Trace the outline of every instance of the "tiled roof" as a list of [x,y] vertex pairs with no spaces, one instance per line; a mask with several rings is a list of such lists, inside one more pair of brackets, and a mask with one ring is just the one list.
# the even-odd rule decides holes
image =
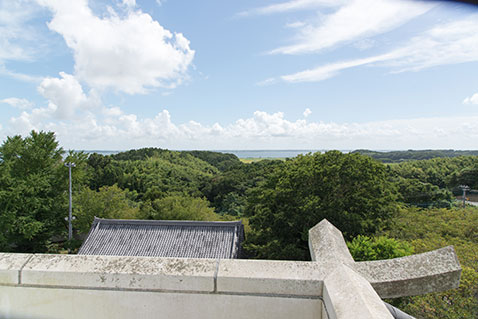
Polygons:
[[95,217],[89,233],[78,253],[82,255],[144,256],[200,258],[240,258],[241,244],[244,238],[244,229],[241,221],[227,222],[181,221],[133,220],[100,219]]

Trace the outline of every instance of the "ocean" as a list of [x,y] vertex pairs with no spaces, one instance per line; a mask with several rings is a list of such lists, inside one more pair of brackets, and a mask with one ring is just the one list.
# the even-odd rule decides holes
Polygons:
[[[303,154],[319,152],[324,152],[328,150],[211,150],[211,151],[223,153],[230,153],[235,155],[239,158],[291,158],[295,157],[300,154]],[[119,153],[124,151],[100,150],[85,150],[82,152],[89,153],[96,153],[104,155],[110,155]],[[350,152],[350,150],[340,150],[345,153]]]

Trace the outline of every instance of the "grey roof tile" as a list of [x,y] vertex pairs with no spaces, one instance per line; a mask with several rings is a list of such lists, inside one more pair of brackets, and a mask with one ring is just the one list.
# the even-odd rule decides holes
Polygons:
[[241,244],[244,238],[244,228],[241,221],[225,222],[181,221],[133,220],[101,219],[95,217],[89,233],[78,253],[82,255],[144,256],[167,257],[204,258],[240,258]]

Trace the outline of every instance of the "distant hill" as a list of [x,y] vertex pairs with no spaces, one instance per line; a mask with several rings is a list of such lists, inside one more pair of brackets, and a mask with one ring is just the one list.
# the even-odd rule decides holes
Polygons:
[[449,157],[468,156],[478,156],[478,150],[418,150],[396,151],[382,152],[363,149],[359,149],[352,152],[353,153],[357,153],[369,156],[384,163],[396,163],[413,160],[423,160],[435,158]]
[[207,163],[221,171],[224,171],[236,165],[240,164],[239,158],[233,154],[209,151],[173,151],[157,148],[144,148],[135,150],[131,150],[111,155],[114,160],[122,161],[127,160],[145,160],[148,158],[169,158],[173,154],[179,155],[181,157],[185,157],[188,155],[201,160]]

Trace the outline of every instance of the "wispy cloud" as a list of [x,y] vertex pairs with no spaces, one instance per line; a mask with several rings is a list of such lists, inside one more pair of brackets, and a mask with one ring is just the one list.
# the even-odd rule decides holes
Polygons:
[[240,16],[263,15],[286,12],[289,11],[309,9],[313,8],[322,7],[336,7],[345,2],[345,0],[293,0],[284,2],[262,7],[257,8],[241,12],[238,15]]
[[28,23],[35,15],[39,7],[32,0],[20,0],[18,1],[0,1],[0,62],[10,60],[32,60],[34,56],[37,52],[37,48],[35,44],[38,44],[39,33]]
[[409,71],[415,71],[440,65],[454,64],[467,62],[478,61],[478,15],[472,15],[466,19],[459,21],[449,23],[434,27],[420,35],[413,38],[401,47],[384,54],[365,58],[342,61],[324,65],[314,68],[291,74],[281,76],[276,79],[268,79],[269,84],[279,80],[287,82],[315,82],[325,80],[338,75],[342,70],[367,65],[386,67],[393,73]]
[[353,0],[342,3],[338,9],[330,14],[325,15],[320,14],[315,21],[306,23],[302,27],[298,28],[298,33],[293,44],[275,49],[269,52],[272,54],[294,54],[313,53],[345,43],[353,42],[368,37],[384,33],[396,28],[413,19],[427,12],[437,4],[427,2],[403,0],[392,1],[386,0]]
[[7,69],[4,64],[1,63],[1,60],[0,63],[0,73],[1,75],[5,75],[10,77],[16,79],[26,82],[39,83],[42,79],[42,77],[17,72]]
[[454,64],[468,62],[478,61],[478,14],[473,14],[459,21],[450,22],[441,24],[432,28],[420,35],[413,38],[401,48],[395,50],[394,52],[399,58],[391,60],[387,65],[393,67],[395,72],[412,71],[417,71],[422,69],[440,65]]
[[[349,61],[345,61],[329,64],[312,69],[303,71],[288,75],[281,76],[280,79],[284,81],[293,83],[298,82],[316,82],[328,79],[335,76],[342,70],[355,67],[373,63],[390,59],[393,55],[389,54],[361,59],[358,59]],[[274,80],[270,80],[271,83]]]
[[10,98],[1,99],[0,102],[0,103],[7,104],[13,107],[20,109],[30,109],[34,104],[28,100],[23,98],[10,97]]

